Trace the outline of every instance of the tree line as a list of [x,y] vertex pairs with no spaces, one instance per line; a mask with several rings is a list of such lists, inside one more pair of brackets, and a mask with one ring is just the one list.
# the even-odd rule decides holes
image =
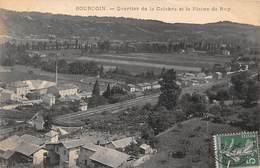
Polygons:
[[106,53],[110,52],[123,53],[136,52],[159,53],[169,53],[178,52],[181,50],[186,50],[190,48],[194,49],[198,51],[205,51],[209,54],[222,54],[222,50],[227,50],[234,54],[238,54],[246,52],[253,55],[258,53],[254,53],[257,51],[246,51],[241,47],[244,47],[240,44],[232,41],[228,42],[217,41],[203,40],[183,40],[179,41],[155,42],[149,41],[131,42],[127,41],[115,42],[107,40],[100,40],[96,42],[90,42],[76,39],[74,40],[56,40],[24,42],[23,43],[13,42],[7,42],[3,44],[3,47],[11,47],[20,50],[20,49],[40,51],[45,50],[49,50],[76,49],[81,50],[82,54],[85,53]]

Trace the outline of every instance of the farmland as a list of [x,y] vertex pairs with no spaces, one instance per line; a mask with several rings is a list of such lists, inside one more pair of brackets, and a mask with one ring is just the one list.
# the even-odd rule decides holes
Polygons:
[[82,56],[75,59],[79,60],[94,61],[105,65],[116,66],[120,67],[124,69],[124,68],[134,73],[141,71],[145,69],[152,69],[157,72],[164,67],[168,69],[173,68],[178,71],[185,71],[200,72],[202,67],[210,67],[216,63],[222,64],[229,61],[231,58],[220,56],[198,56],[186,54],[164,54],[144,53],[131,53],[127,54],[102,54],[98,55]]
[[[164,67],[168,69],[173,68],[177,71],[182,72],[188,71],[195,72],[200,72],[202,67],[211,67],[215,64],[223,64],[230,61],[231,57],[219,56],[199,55],[195,53],[173,53],[169,54],[155,53],[139,53],[117,54],[97,54],[85,53],[83,54],[79,51],[71,50],[65,51],[67,52],[61,51],[57,51],[60,53],[59,59],[65,59],[69,61],[76,61],[74,60],[83,61],[93,61],[98,63],[104,65],[105,69],[108,67],[107,69],[113,67],[118,67],[122,69],[128,70],[130,72],[135,73],[139,73],[148,70],[153,70],[158,73]],[[54,52],[50,51],[46,51],[45,54],[47,55]]]

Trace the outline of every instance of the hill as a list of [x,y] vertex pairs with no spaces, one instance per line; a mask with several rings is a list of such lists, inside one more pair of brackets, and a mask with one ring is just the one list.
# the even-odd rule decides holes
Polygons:
[[[213,140],[212,136],[216,134],[225,133],[235,133],[240,131],[240,129],[224,124],[208,122],[197,118],[193,118],[171,128],[162,133],[157,136],[158,140],[157,148],[158,152],[148,161],[143,164],[140,168],[167,168],[171,167],[180,168],[196,168],[213,167],[215,166],[214,151]],[[174,156],[173,153],[177,153],[180,152],[186,154],[181,157]]]
[[152,20],[145,20],[128,18],[104,17],[96,17],[92,16],[86,17],[65,15],[34,12],[17,12],[1,9],[0,10],[0,17],[5,27],[5,35],[17,38],[23,38],[27,36],[33,36],[37,38],[47,38],[51,34],[59,38],[69,38],[73,36],[79,36],[83,39],[87,39],[90,37],[98,37],[102,39],[133,40],[143,41],[148,40],[165,41],[170,40],[177,41],[183,39],[189,39],[196,40],[200,39],[227,40],[245,40],[253,42],[257,41],[256,36],[256,32],[260,30],[259,26],[255,26],[230,22],[221,22],[205,24],[193,24],[177,23],[173,24]]

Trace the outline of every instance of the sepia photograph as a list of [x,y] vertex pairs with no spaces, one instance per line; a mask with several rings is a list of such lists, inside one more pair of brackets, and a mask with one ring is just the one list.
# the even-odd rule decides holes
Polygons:
[[260,107],[259,102],[260,90],[260,0],[78,0],[0,0],[0,168],[260,168]]

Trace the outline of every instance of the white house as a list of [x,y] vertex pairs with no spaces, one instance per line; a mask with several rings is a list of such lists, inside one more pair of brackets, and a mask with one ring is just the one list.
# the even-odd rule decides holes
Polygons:
[[50,159],[50,165],[54,166],[58,166],[64,168],[69,168],[76,167],[76,164],[78,157],[80,149],[80,147],[91,142],[87,139],[75,139],[73,140],[68,140],[51,143],[47,143],[46,146],[49,152],[48,151],[48,156]]
[[134,84],[127,84],[126,89],[130,92],[135,92],[136,90],[136,88]]
[[51,93],[55,95],[56,96],[61,96],[59,97],[64,98],[66,96],[70,96],[77,95],[78,93],[79,87],[73,84],[64,84],[60,85],[51,87],[48,89],[48,93]]
[[88,107],[88,106],[87,102],[83,101],[80,101],[79,106],[79,110],[82,111],[87,111]]
[[14,91],[16,95],[23,97],[27,95],[29,92],[29,87],[25,82],[21,81],[18,81],[14,82],[7,84],[6,88],[9,90],[10,90]]
[[152,89],[160,89],[161,87],[161,86],[158,81],[154,82],[152,84]]
[[36,92],[40,94],[46,94],[48,89],[49,88],[56,85],[56,84],[57,83],[48,81],[42,80],[27,80],[23,81],[23,82],[28,85],[30,91],[32,92]]
[[149,154],[153,153],[154,150],[152,149],[150,145],[144,144],[143,143],[140,147],[142,153],[146,155]]
[[148,83],[141,83],[137,84],[137,89],[141,91],[149,90],[152,89],[152,84]]
[[19,96],[16,95],[14,91],[5,89],[4,89],[0,91],[0,102],[5,103],[3,102],[11,101],[15,101],[19,99]]

